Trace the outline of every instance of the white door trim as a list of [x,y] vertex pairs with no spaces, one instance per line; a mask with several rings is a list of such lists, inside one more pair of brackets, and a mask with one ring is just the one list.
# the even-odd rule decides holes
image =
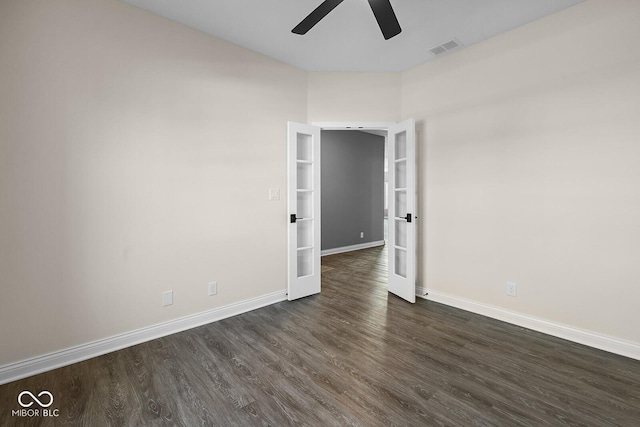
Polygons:
[[388,127],[396,124],[399,122],[392,121],[387,122],[312,122],[311,125],[319,127],[323,130],[387,130]]

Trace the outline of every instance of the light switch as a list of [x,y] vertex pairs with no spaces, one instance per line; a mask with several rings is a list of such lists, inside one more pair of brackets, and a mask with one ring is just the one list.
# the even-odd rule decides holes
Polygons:
[[279,201],[280,199],[280,189],[269,189],[269,200],[272,201]]

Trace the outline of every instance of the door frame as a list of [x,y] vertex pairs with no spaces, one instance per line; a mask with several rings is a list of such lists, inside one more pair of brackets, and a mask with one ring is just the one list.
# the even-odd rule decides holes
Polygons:
[[321,130],[387,130],[389,126],[397,124],[399,122],[391,121],[386,122],[312,122],[311,125],[313,126],[320,127]]
[[[321,132],[324,130],[355,130],[362,131],[371,130],[388,131],[389,127],[398,123],[400,123],[395,121],[387,121],[383,122],[311,122],[310,125],[319,127]],[[387,141],[385,137],[385,158],[387,154]],[[388,243],[386,238],[384,238],[385,244]]]
[[[327,130],[357,130],[361,131],[372,130],[381,130],[388,131],[389,127],[390,127],[402,122],[402,121],[368,122],[312,122],[309,124],[320,128],[320,131]],[[385,140],[385,154],[386,158],[388,149],[387,142],[388,134]],[[416,282],[416,296],[417,294],[418,287]],[[416,280],[417,278],[417,270],[416,272]]]
[[[385,156],[387,156],[388,144],[388,132],[390,128],[403,122],[390,121],[388,122],[312,122],[308,125],[301,123],[299,124],[303,126],[310,126],[318,129],[320,133],[324,130],[355,130],[359,131],[374,130],[380,130],[387,131],[387,136],[385,139]],[[321,280],[321,270],[319,267],[318,272],[318,279]],[[320,192],[322,188],[321,178],[319,178]],[[321,137],[319,140],[319,148],[321,151]],[[415,291],[418,289],[417,283],[414,283]],[[414,300],[407,299],[410,302],[416,302]],[[320,225],[320,234],[321,236],[321,222]],[[394,293],[390,289],[388,289],[389,292]],[[404,296],[400,296],[404,299],[406,299]],[[415,279],[417,279],[417,270],[416,275]],[[319,258],[322,256],[319,253]]]
[[[355,130],[362,131],[371,130],[388,131],[389,127],[398,123],[400,123],[395,121],[387,121],[383,122],[312,122],[311,125],[314,126],[319,127],[321,131],[326,130]],[[387,141],[385,137],[385,158],[387,154]],[[387,239],[385,237],[385,244],[387,243]]]

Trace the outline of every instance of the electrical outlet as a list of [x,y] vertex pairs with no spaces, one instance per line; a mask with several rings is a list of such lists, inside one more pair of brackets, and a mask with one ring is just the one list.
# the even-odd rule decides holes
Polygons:
[[361,231],[360,236],[361,239],[364,238],[364,232],[362,232]]
[[213,281],[208,284],[208,295],[211,296],[217,295],[218,290],[217,289],[217,281]]
[[516,297],[517,295],[517,284],[514,282],[508,282],[507,285],[507,295],[512,297]]
[[162,293],[162,298],[163,306],[169,306],[173,304],[173,291],[166,291]]

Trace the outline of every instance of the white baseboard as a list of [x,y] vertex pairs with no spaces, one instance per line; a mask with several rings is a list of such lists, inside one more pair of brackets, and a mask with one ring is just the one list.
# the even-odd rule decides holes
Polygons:
[[382,240],[380,241],[376,241],[360,244],[353,245],[342,247],[323,250],[321,252],[321,256],[330,255],[347,252],[365,249],[375,247],[384,246],[386,241]]
[[550,335],[634,359],[640,360],[640,344],[623,340],[565,325],[507,310],[497,307],[439,292],[417,287],[416,292],[417,296],[436,302],[506,322]]
[[145,342],[247,312],[279,302],[287,299],[286,290],[283,290],[258,297],[191,315],[110,337],[17,362],[0,367],[0,385],[41,373]]

